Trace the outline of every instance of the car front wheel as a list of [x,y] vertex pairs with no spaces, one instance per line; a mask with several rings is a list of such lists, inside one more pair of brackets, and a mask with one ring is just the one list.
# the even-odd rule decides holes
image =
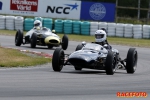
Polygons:
[[59,48],[56,48],[56,49],[53,54],[52,61],[52,66],[54,71],[56,71],[60,72],[62,70],[64,63],[64,53],[63,49]]
[[31,48],[35,48],[36,46],[37,41],[37,37],[36,33],[33,33],[31,39]]
[[113,75],[115,71],[116,62],[116,58],[115,60],[113,53],[110,51],[109,50],[106,58],[105,66],[106,74],[109,75]]

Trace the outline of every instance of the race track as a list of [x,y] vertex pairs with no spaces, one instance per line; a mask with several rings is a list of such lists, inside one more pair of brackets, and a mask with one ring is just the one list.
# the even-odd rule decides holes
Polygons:
[[[137,100],[137,98],[136,97],[132,98],[118,98],[116,95],[117,92],[145,92],[149,95],[145,98],[141,98],[143,97],[138,98],[138,100],[150,100],[150,95],[149,97],[150,91],[150,55],[150,48],[141,48],[137,47],[138,55],[138,67],[135,73],[133,74],[127,74],[125,70],[119,70],[113,75],[106,75],[105,71],[93,70],[88,69],[84,69],[81,71],[75,71],[73,67],[74,66],[64,66],[64,67],[61,72],[54,72],[52,69],[51,63],[44,65],[34,67],[22,68],[0,68],[0,100],[118,100],[122,99],[129,100]],[[23,45],[20,47],[16,47],[14,43],[14,37],[12,36],[1,36],[0,34],[0,45],[5,47],[9,47],[36,51],[45,52],[51,54],[52,54],[55,48],[52,50],[46,48],[48,47],[38,47],[34,49],[31,49],[29,45]],[[113,48],[117,48],[120,52],[121,58],[125,58],[127,54],[128,49],[130,48],[129,46],[125,46],[113,45]],[[68,50],[65,51],[65,53],[70,53],[74,51],[79,42],[71,41],[70,40]]]

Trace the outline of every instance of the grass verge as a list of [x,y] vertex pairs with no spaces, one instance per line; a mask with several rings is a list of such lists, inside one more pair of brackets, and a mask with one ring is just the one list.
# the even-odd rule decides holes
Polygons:
[[0,47],[0,67],[19,67],[32,66],[39,65],[47,63],[50,63],[51,61],[51,59],[49,58],[45,58],[45,57],[34,54],[27,52],[22,52],[18,50],[7,48]]
[[[150,39],[139,39],[127,38],[113,37],[109,37],[107,38],[109,43],[111,44],[122,45],[134,46],[141,47],[150,47]],[[83,41],[87,42],[91,42],[95,41],[95,37],[93,36],[86,36],[80,35],[68,34],[69,40],[74,41],[81,41],[79,42]],[[13,37],[16,33],[16,31],[4,30],[0,30],[0,35],[13,35]],[[64,35],[62,34],[57,34],[61,37]],[[25,31],[24,33],[26,33]]]

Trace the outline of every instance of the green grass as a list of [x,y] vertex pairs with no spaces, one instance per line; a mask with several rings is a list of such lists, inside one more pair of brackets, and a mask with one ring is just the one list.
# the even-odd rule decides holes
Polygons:
[[51,61],[51,59],[49,58],[47,58],[33,54],[22,52],[19,51],[19,50],[4,48],[0,47],[0,67],[19,67],[32,66],[39,65],[47,63],[50,63]]
[[[109,37],[107,38],[109,43],[111,44],[124,45],[132,46],[145,47],[150,47],[150,39],[139,39],[127,38],[113,37]],[[87,42],[91,42],[95,41],[95,40],[94,36],[86,36],[80,35],[68,34],[69,40],[74,41],[81,41],[79,42],[83,41]],[[13,35],[13,37],[16,33],[16,31],[4,30],[0,30],[0,35]],[[62,34],[56,34],[59,35],[61,37],[64,35]],[[25,31],[24,33],[26,33]]]

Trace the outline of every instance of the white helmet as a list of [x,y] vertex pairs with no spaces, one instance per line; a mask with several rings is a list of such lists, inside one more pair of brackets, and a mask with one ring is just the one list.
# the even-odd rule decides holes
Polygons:
[[107,33],[103,30],[97,30],[95,33],[95,41],[98,42],[105,42],[107,37],[106,34]]
[[42,24],[40,20],[35,20],[34,23],[34,27],[38,28],[36,27],[42,27]]

